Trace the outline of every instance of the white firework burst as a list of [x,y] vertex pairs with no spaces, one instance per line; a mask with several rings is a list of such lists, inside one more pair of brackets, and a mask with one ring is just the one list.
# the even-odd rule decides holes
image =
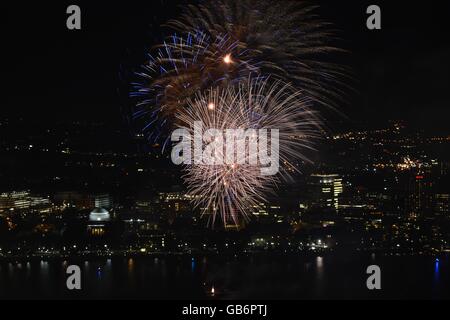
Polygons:
[[[304,150],[313,148],[314,141],[321,136],[321,120],[311,108],[312,103],[301,91],[295,90],[288,84],[280,81],[271,82],[268,78],[249,78],[233,86],[222,88],[212,88],[208,92],[197,94],[196,98],[188,101],[188,107],[178,111],[176,115],[178,126],[184,128],[189,138],[195,135],[195,123],[202,122],[202,136],[209,129],[214,129],[220,132],[224,132],[229,129],[255,129],[248,132],[259,132],[262,128],[268,131],[278,130],[278,155],[280,172],[276,175],[262,175],[261,170],[264,166],[259,160],[258,152],[250,152],[248,142],[252,137],[260,148],[267,138],[259,135],[253,137],[244,136],[245,153],[231,155],[236,161],[216,164],[194,163],[186,164],[184,179],[195,204],[205,214],[211,214],[214,222],[218,214],[225,224],[230,223],[238,224],[241,218],[247,219],[257,205],[265,201],[265,197],[274,190],[280,180],[289,178],[291,173],[299,170],[299,163],[307,160]],[[211,157],[219,159],[227,158],[226,148],[215,148]],[[246,158],[244,163],[239,161],[240,157]],[[212,141],[202,141],[207,144]]]

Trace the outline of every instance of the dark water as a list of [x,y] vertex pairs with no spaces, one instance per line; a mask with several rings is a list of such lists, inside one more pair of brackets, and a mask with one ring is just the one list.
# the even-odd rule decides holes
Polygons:
[[[70,261],[33,261],[22,263],[0,262],[0,298],[5,299],[21,298],[58,299],[85,298],[92,299],[113,298],[164,299],[228,299],[251,298],[276,299],[450,299],[450,257],[441,257],[438,263],[433,257],[415,256],[379,256],[356,254],[335,254],[321,256],[290,256],[264,255],[233,257],[152,257],[97,259]],[[66,290],[66,269],[68,264],[78,264],[82,271],[82,291],[75,292]],[[366,267],[372,264],[380,265],[382,273],[382,291],[369,291],[366,287]],[[214,287],[215,295],[211,295],[211,287]]]

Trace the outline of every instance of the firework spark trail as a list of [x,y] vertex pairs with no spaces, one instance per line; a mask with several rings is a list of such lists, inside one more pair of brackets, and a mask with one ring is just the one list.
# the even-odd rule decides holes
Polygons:
[[237,43],[226,35],[217,35],[212,39],[201,31],[195,30],[182,36],[173,35],[163,44],[154,48],[155,55],[150,55],[148,61],[137,74],[139,81],[132,83],[132,91],[131,96],[137,100],[134,118],[144,121],[143,131],[149,134],[149,139],[157,142],[160,136],[166,137],[176,121],[175,113],[179,110],[187,107],[187,101],[192,98],[198,93],[214,87],[223,87],[247,77],[251,73],[257,70],[249,61],[241,59],[239,54],[231,55],[230,52],[236,52]]
[[[218,213],[225,224],[229,222],[238,223],[239,216],[248,217],[254,208],[264,201],[267,194],[273,192],[280,180],[289,178],[291,170],[299,170],[295,162],[299,159],[307,160],[304,154],[305,148],[311,149],[315,140],[321,136],[320,121],[315,113],[310,110],[310,101],[299,91],[280,81],[271,84],[269,79],[250,78],[245,82],[241,82],[235,86],[229,86],[225,88],[215,88],[206,93],[199,93],[195,99],[188,102],[189,107],[178,112],[177,117],[179,126],[187,129],[188,133],[186,139],[194,135],[194,122],[199,121],[203,122],[202,133],[209,129],[217,129],[222,132],[228,129],[265,129],[269,132],[273,129],[279,129],[279,153],[280,175],[261,175],[261,164],[251,164],[258,161],[258,153],[247,153],[247,148],[244,155],[235,154],[236,163],[218,164],[192,164],[186,165],[184,179],[188,187],[188,192],[194,197],[196,206],[202,208],[202,212],[211,214],[214,221]],[[213,157],[221,159],[226,157],[225,150],[215,149]],[[239,164],[237,159],[242,156],[247,157],[245,164]],[[261,136],[255,136],[257,143],[261,142]]]
[[180,32],[187,32],[192,30],[201,29],[212,38],[221,35],[226,34],[237,44],[233,52],[238,53],[243,60],[252,62],[261,75],[268,75],[275,76],[298,87],[316,103],[329,107],[336,107],[336,101],[342,101],[349,89],[347,83],[352,77],[349,69],[327,58],[345,53],[342,49],[336,46],[338,40],[336,36],[337,31],[332,28],[331,24],[323,21],[315,13],[318,7],[312,5],[306,1],[280,0],[207,0],[198,5],[190,5],[184,8],[183,13],[180,18],[170,21],[167,25]]

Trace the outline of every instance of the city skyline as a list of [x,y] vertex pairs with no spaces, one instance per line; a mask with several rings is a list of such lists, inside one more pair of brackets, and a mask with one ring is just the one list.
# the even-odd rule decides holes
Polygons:
[[[381,0],[382,30],[369,30],[366,25],[368,1],[352,1],[345,5],[335,1],[319,0],[312,19],[307,8],[294,13],[267,0],[222,0],[223,4],[256,6],[241,16],[204,0],[208,7],[196,19],[191,11],[197,0],[164,0],[115,4],[79,2],[82,14],[81,30],[67,30],[67,3],[18,5],[7,4],[6,95],[0,115],[0,299],[175,299],[179,300],[304,299],[450,299],[450,132],[447,120],[450,115],[447,92],[450,44],[444,34],[448,4],[419,6]],[[218,172],[176,165],[171,160],[170,133],[181,124],[202,120],[206,127],[274,129],[283,131],[279,174],[261,184],[252,170],[237,171],[238,164],[225,162]],[[67,289],[67,266],[76,266],[83,273],[82,290]],[[382,289],[368,285],[372,267],[382,273]],[[206,30],[190,29],[194,20]],[[259,86],[277,80],[275,86]],[[205,23],[212,16],[218,23]]]

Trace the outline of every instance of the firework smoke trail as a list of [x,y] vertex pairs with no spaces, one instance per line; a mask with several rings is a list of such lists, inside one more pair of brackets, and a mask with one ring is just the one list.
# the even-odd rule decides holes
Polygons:
[[171,128],[176,120],[175,114],[180,110],[187,107],[187,101],[192,98],[198,93],[213,87],[223,87],[247,77],[250,73],[255,71],[255,67],[248,61],[241,59],[240,55],[231,55],[235,50],[237,43],[226,35],[217,35],[212,39],[201,31],[195,30],[183,36],[174,35],[166,40],[163,44],[154,48],[155,55],[149,55],[149,60],[137,74],[139,81],[132,83],[132,91],[131,96],[137,100],[134,118],[144,121],[143,131],[148,134],[149,139],[155,142],[166,139]]
[[[248,217],[251,213],[260,203],[265,201],[265,196],[273,191],[280,179],[289,179],[291,170],[298,170],[297,163],[299,159],[307,160],[304,155],[304,151],[313,147],[314,140],[321,136],[320,121],[317,116],[310,108],[311,102],[303,93],[280,81],[270,84],[268,79],[250,78],[246,81],[226,88],[215,88],[206,93],[199,93],[195,99],[189,102],[189,107],[180,111],[177,115],[179,126],[187,129],[188,135],[187,139],[194,134],[194,122],[201,120],[203,132],[212,128],[223,132],[227,129],[258,129],[279,129],[279,153],[280,171],[279,175],[261,175],[261,164],[251,164],[258,156],[256,152],[243,155],[234,155],[236,160],[241,156],[248,157],[244,164],[233,163],[229,164],[195,164],[186,165],[184,179],[188,187],[188,191],[194,198],[195,205],[202,208],[202,212],[212,214],[213,224],[218,213],[225,224],[230,222],[238,224],[239,216]],[[222,159],[226,156],[224,150],[214,149],[214,156]],[[261,142],[262,136],[255,136],[257,143]]]
[[347,84],[352,77],[349,69],[338,64],[331,57],[341,56],[345,51],[336,46],[339,39],[335,36],[336,32],[330,24],[319,19],[315,13],[317,6],[310,5],[307,1],[283,0],[207,0],[198,5],[190,5],[184,8],[184,12],[179,19],[170,21],[167,25],[180,32],[187,32],[198,29],[202,30],[212,38],[226,33],[236,44],[232,54],[238,55],[244,60],[253,62],[254,67],[258,69],[259,75],[277,77],[291,83],[300,89],[311,99],[319,105],[336,108],[336,102],[345,98],[349,88]]

